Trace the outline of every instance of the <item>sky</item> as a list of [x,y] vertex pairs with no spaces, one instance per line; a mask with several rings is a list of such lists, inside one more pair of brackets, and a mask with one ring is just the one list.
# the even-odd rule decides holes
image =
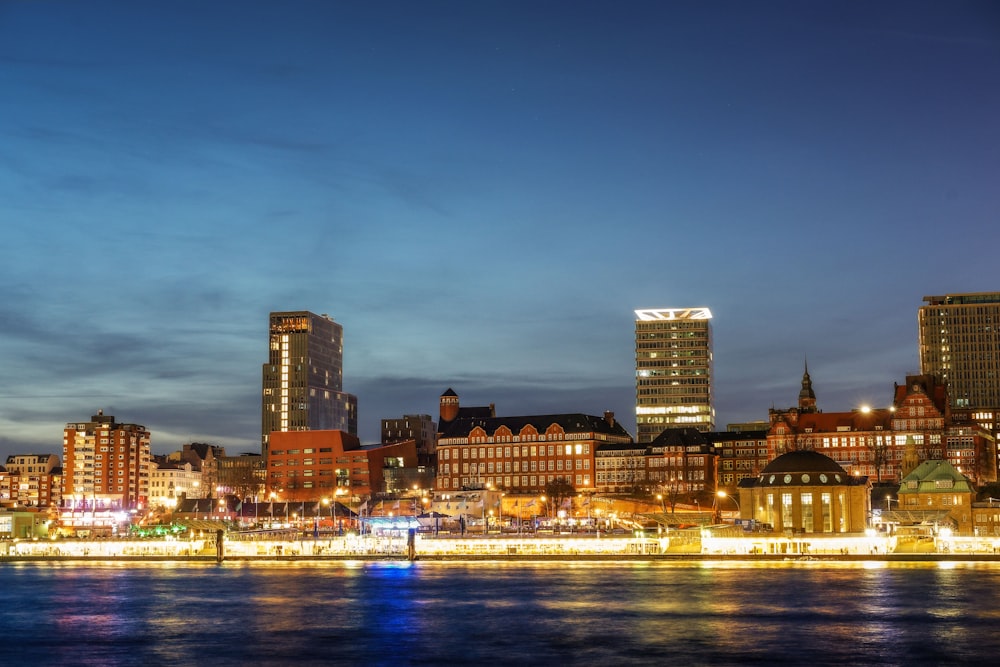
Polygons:
[[919,371],[916,316],[924,295],[998,290],[1000,143],[1000,6],[992,2],[542,2],[120,1],[0,1],[0,231],[0,453],[58,453],[65,423],[87,420],[98,411],[150,428],[153,453],[168,453],[191,441],[219,444],[230,454],[259,451],[261,366],[266,360],[268,312],[297,309],[329,314],[344,327],[344,389],[358,396],[361,441],[378,442],[381,418],[437,413],[439,394],[452,387],[466,406],[494,403],[500,416],[611,410],[635,433],[634,309],[708,307],[713,313],[716,425],[767,418],[768,409],[795,406],[805,359],[824,412],[890,404],[894,384]]

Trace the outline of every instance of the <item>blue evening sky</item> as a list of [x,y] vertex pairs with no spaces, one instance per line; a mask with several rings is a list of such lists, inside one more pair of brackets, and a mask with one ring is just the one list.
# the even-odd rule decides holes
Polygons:
[[997,266],[1000,165],[1000,6],[992,2],[574,2],[92,1],[6,0],[0,4],[0,285],[0,453],[60,453],[64,423],[87,419],[98,410],[151,428],[154,453],[166,453],[194,440],[225,445],[229,454],[259,450],[260,374],[266,355],[269,311],[306,309],[332,315],[345,328],[345,389],[359,396],[360,436],[376,442],[381,418],[437,411],[438,396],[452,386],[466,405],[496,404],[499,415],[613,411],[634,432],[634,308],[703,306],[713,309],[717,424],[766,418],[768,408],[794,405],[806,356],[821,410],[889,404],[893,383],[918,370],[916,312],[924,295],[1000,289]]

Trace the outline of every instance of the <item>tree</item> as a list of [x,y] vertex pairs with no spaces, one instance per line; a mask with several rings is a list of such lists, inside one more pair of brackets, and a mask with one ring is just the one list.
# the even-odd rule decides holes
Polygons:
[[889,437],[877,438],[873,436],[868,436],[867,441],[867,448],[871,453],[871,457],[876,473],[876,483],[881,484],[882,480],[882,468],[889,462]]
[[566,500],[576,496],[576,489],[566,477],[558,477],[547,483],[545,487],[545,496],[550,499],[552,506],[556,512],[563,504]]

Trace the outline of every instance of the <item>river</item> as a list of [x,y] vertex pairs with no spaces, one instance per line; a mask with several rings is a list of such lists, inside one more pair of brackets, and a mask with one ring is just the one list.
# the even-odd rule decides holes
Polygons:
[[988,664],[1000,657],[1000,565],[978,563],[686,562],[335,562],[194,564],[190,563],[8,563],[0,566],[0,627],[5,641],[0,660],[9,665],[487,665],[603,665],[636,664],[721,665]]

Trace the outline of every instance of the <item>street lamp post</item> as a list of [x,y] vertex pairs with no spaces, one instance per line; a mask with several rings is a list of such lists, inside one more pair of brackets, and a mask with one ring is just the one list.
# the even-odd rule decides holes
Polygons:
[[[736,506],[738,514],[742,514],[741,508],[738,502],[735,497],[728,495],[726,491],[722,490],[718,490],[716,496],[722,499],[728,498],[732,500]],[[720,518],[721,516],[721,504],[720,506]]]

